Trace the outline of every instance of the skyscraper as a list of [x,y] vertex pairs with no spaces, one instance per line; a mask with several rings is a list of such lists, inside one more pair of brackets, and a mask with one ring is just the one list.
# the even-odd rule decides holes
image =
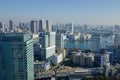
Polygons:
[[115,55],[117,59],[117,63],[118,61],[120,64],[120,35],[115,35],[114,41],[115,49]]
[[38,33],[38,21],[36,21],[32,20],[31,23],[31,32],[34,33]]
[[69,30],[73,35],[74,32],[74,28],[73,23],[70,23]]
[[41,33],[39,36],[39,42],[41,45],[41,58],[42,62],[44,60],[50,59],[53,55],[54,53],[55,55],[55,32],[48,32],[46,33]]
[[9,23],[10,31],[13,30],[14,30],[14,25],[12,20],[10,20]]
[[52,26],[52,22],[48,20],[39,20],[39,32],[45,31],[46,32],[51,32]]
[[0,22],[0,30],[3,32],[5,32],[5,24],[2,22]]
[[100,52],[101,46],[101,35],[96,33],[93,33],[91,39],[92,43],[91,47],[93,52]]
[[104,53],[101,57],[101,67],[104,68],[102,67],[108,63],[110,63],[109,59],[110,61],[110,55],[106,53]]
[[63,34],[61,33],[56,33],[56,48],[60,49],[64,49],[64,43]]
[[0,37],[0,80],[34,80],[34,67],[33,52],[33,41],[31,35],[26,33],[4,33],[6,34],[1,34]]
[[74,27],[73,23],[70,23],[66,24],[66,25],[68,33],[69,32],[73,34],[74,32]]
[[51,31],[52,27],[52,22],[48,20],[46,20],[46,31],[49,32]]
[[45,31],[46,29],[46,24],[44,20],[39,20],[39,32]]

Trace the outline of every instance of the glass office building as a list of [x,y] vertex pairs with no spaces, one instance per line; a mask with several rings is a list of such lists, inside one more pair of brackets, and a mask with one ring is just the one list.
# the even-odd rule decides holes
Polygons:
[[34,58],[33,51],[33,41],[31,35],[27,33],[6,33],[4,34],[0,34],[0,80],[34,80],[34,61],[33,56]]

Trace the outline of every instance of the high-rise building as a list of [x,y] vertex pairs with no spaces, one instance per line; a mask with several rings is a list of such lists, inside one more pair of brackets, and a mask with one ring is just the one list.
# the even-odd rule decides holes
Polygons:
[[26,24],[24,23],[19,23],[19,27],[22,29],[25,29],[26,28]]
[[34,58],[33,53],[33,41],[31,35],[27,33],[4,33],[6,34],[1,34],[0,37],[0,80],[34,80],[34,63],[33,56]]
[[115,55],[117,59],[117,63],[118,61],[120,64],[120,35],[115,35],[114,41],[115,49]]
[[46,20],[46,30],[47,32],[51,32],[52,28],[52,22],[48,20]]
[[72,22],[70,25],[70,28],[69,29],[71,33],[74,33],[74,26]]
[[31,32],[34,33],[38,33],[38,21],[36,21],[32,20],[31,23]]
[[14,30],[14,25],[12,20],[10,20],[9,23],[10,31],[13,30]]
[[2,21],[0,24],[0,31],[5,32],[5,25]]
[[67,25],[66,23],[67,31],[68,31],[73,34],[74,32],[74,27],[73,23],[68,23]]
[[39,20],[39,32],[45,31],[46,29],[46,24],[44,20]]
[[110,68],[110,63],[109,62],[104,65],[103,66],[103,73],[105,76],[109,76]]
[[92,41],[91,48],[93,49],[90,49],[94,52],[100,52],[101,46],[101,35],[96,33],[94,34],[92,34],[91,41]]
[[85,57],[85,66],[88,67],[93,67],[94,59],[94,55],[92,53],[88,55]]
[[54,55],[52,54],[55,54],[55,32],[49,32],[45,33],[41,33],[39,36],[39,42],[41,45],[41,59],[42,61],[50,58]]
[[56,33],[56,48],[60,49],[64,49],[64,40],[63,37],[65,36],[61,33]]
[[104,53],[101,57],[101,67],[104,68],[102,67],[111,61],[109,61],[110,59],[110,55],[106,53]]

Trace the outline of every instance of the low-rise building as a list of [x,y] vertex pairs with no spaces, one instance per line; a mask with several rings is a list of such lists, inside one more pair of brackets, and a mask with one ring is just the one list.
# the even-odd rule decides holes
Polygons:
[[54,55],[55,61],[54,59],[54,64],[59,64],[61,61],[62,63],[63,57],[62,53],[58,53],[60,54],[56,54]]
[[34,72],[35,74],[41,72],[49,70],[51,68],[50,65],[50,61],[45,61],[47,62],[43,61],[35,61],[34,64]]
[[81,66],[88,67],[92,67],[94,62],[94,57],[93,53],[80,53],[82,52],[75,53],[75,51],[72,55],[72,61],[76,64],[80,65]]

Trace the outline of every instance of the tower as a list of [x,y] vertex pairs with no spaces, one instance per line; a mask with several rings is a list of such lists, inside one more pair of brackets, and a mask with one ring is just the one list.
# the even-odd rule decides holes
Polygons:
[[53,56],[54,53],[55,55],[55,32],[49,32],[45,33],[41,33],[39,36],[39,42],[41,45],[41,60],[43,61],[49,59]]
[[101,41],[101,35],[96,33],[92,34],[91,40],[92,42],[91,46],[92,50],[90,51],[96,52],[100,52],[101,44],[100,45]]
[[31,23],[31,32],[34,33],[38,33],[38,21],[36,21],[32,20]]
[[14,30],[14,25],[12,20],[10,20],[9,23],[10,31],[13,30]]
[[63,37],[65,36],[61,33],[56,33],[56,48],[60,49],[64,49],[64,40]]
[[5,32],[5,25],[2,21],[0,24],[0,30],[3,32]]
[[45,31],[46,29],[46,24],[44,20],[39,20],[39,32]]
[[118,61],[120,64],[120,35],[115,35],[114,41],[115,51],[115,55],[117,59],[117,63]]
[[47,32],[51,32],[52,28],[52,22],[48,20],[46,20],[46,30]]
[[33,53],[33,41],[31,35],[26,33],[4,33],[6,34],[1,34],[0,37],[0,73],[1,71],[0,76],[0,80],[34,80],[34,61],[33,56],[34,58]]

